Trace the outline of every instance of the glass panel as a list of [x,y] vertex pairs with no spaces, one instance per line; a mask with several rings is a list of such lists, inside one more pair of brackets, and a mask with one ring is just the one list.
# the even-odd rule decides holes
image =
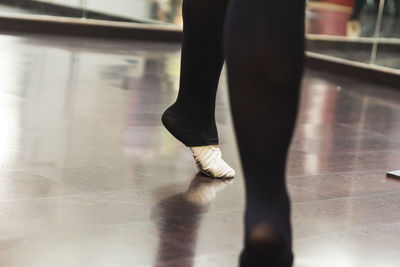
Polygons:
[[380,31],[380,37],[387,38],[400,38],[400,0],[385,0],[385,3],[383,11],[382,25]]
[[339,36],[362,37],[372,37],[374,34],[378,4],[373,0],[308,0],[307,19],[307,33],[314,34],[321,34]]
[[398,39],[396,43],[386,42],[384,42],[378,43],[376,59],[376,64],[381,66],[393,68],[398,69],[400,69],[400,42]]
[[306,19],[307,45],[307,50],[313,52],[341,58],[364,63],[370,63],[371,55],[379,5],[373,0],[309,0],[307,4]]
[[382,22],[379,31],[379,39],[377,39],[376,56],[375,64],[391,68],[400,69],[400,4],[400,0],[384,0],[384,6],[382,12]]

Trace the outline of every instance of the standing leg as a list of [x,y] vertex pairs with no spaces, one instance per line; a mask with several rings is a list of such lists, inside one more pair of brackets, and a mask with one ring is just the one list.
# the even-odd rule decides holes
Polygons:
[[172,135],[191,149],[199,170],[210,176],[224,178],[234,176],[234,171],[221,157],[221,150],[216,146],[219,142],[215,118],[215,102],[218,83],[224,60],[223,51],[223,29],[228,0],[183,0],[183,21],[184,23],[181,66],[180,85],[178,97],[175,103],[165,111],[162,117],[163,124]]
[[246,192],[245,231],[244,249],[241,258],[241,266],[249,266],[288,267],[292,265],[293,259],[291,247],[290,203],[285,182],[285,167],[288,149],[295,124],[298,106],[299,91],[303,68],[304,46],[304,0],[232,0],[228,11],[225,35],[225,42],[231,107],[238,145],[245,178]]

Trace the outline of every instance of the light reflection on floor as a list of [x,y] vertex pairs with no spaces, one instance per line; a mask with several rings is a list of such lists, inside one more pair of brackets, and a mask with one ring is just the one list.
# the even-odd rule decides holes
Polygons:
[[[227,100],[226,79],[223,73],[217,104],[217,120],[225,159],[238,171],[235,181],[225,187],[197,177],[190,153],[164,130],[160,123],[160,113],[175,99],[179,76],[179,46],[175,44],[39,36],[20,36],[0,35],[0,103],[0,145],[0,265],[10,267],[101,266],[208,266],[236,266],[242,238],[243,184]],[[301,111],[290,154],[288,182],[293,203],[293,220],[296,267],[338,266],[395,267],[400,260],[398,252],[400,227],[400,182],[384,178],[386,170],[400,169],[400,93],[381,86],[309,70],[303,83]]]

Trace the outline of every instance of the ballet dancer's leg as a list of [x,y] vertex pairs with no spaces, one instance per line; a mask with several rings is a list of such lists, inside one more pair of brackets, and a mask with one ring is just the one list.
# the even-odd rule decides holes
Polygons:
[[290,203],[285,182],[285,167],[288,149],[295,124],[298,106],[299,91],[303,68],[304,46],[304,0],[232,0],[228,9],[225,33],[225,44],[231,107],[238,145],[245,178],[246,192],[245,230],[244,249],[241,256],[241,266],[284,267],[292,266],[293,259],[291,245]]
[[198,168],[209,176],[220,177],[232,177],[235,171],[221,159],[221,152],[218,146],[219,141],[215,119],[215,100],[220,74],[224,61],[222,40],[223,36],[223,28],[228,0],[184,0],[182,13],[184,25],[183,36],[181,66],[180,85],[178,97],[175,103],[164,112],[162,119],[163,123],[169,132],[192,150]]

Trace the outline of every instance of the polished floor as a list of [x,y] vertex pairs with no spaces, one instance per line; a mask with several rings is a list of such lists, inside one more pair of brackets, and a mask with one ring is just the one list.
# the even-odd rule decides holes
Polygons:
[[[237,171],[236,179],[225,181],[213,180],[197,175],[190,153],[164,130],[160,122],[160,114],[176,98],[179,75],[179,46],[175,44],[59,37],[40,35],[0,35],[0,266],[11,267],[142,267],[146,266],[199,267],[236,267],[242,239],[243,181],[229,112],[225,73],[222,78],[217,103],[217,114],[222,150],[226,159]],[[288,182],[292,200],[296,267],[397,267],[400,261],[400,181],[385,178],[385,171],[400,169],[400,92],[383,86],[308,70],[303,85],[301,111],[288,165]]]

